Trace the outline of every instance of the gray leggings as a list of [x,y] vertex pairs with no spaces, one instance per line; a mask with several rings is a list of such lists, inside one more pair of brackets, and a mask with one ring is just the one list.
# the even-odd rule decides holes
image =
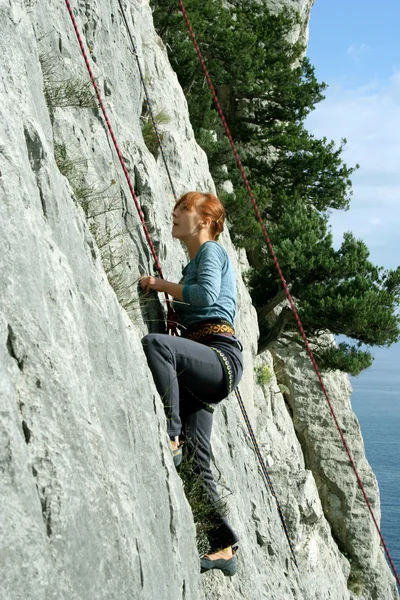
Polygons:
[[[195,472],[202,478],[204,489],[212,504],[218,507],[219,498],[210,466],[210,443],[214,406],[228,395],[228,379],[220,355],[209,346],[183,338],[160,334],[149,334],[142,339],[143,348],[158,391],[164,404],[168,426],[168,432],[171,438],[183,434],[186,441],[186,450],[193,459]],[[217,336],[213,336],[211,345],[220,350],[229,361],[232,375],[231,386],[236,387],[242,375],[242,355],[236,345]],[[225,517],[215,508],[216,527],[208,537],[212,551],[235,544],[238,540],[237,534],[232,530]]]

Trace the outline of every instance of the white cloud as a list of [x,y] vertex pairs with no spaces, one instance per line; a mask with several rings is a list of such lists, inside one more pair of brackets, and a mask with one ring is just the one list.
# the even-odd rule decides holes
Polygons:
[[371,249],[371,257],[375,262],[392,267],[400,263],[400,72],[396,71],[387,82],[371,81],[358,89],[349,89],[339,84],[333,85],[327,90],[327,97],[310,116],[307,123],[308,129],[320,137],[325,136],[338,142],[345,137],[348,142],[343,158],[350,167],[359,162],[360,168],[353,176],[353,193],[350,211],[334,211],[331,220],[335,241],[339,244],[344,231],[352,231],[357,237],[361,237]]
[[349,46],[349,47],[346,52],[347,55],[357,64],[361,61],[362,57],[368,52],[370,48],[367,44],[361,43],[354,43]]

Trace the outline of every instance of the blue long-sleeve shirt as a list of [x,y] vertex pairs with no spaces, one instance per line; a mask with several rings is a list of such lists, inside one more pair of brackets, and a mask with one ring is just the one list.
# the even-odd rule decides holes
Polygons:
[[195,256],[183,269],[180,283],[184,285],[183,292],[183,300],[185,304],[174,301],[173,305],[178,317],[179,323],[186,328],[195,323],[210,318],[217,318],[224,319],[233,324],[236,313],[236,282],[234,270],[231,262],[225,249],[216,242],[210,240],[202,245]]

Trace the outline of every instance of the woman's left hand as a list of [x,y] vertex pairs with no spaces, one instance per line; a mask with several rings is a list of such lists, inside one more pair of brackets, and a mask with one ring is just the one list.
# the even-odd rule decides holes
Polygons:
[[140,284],[143,291],[147,293],[153,290],[157,292],[164,292],[164,285],[165,281],[163,279],[157,278],[150,276],[145,276],[140,279]]

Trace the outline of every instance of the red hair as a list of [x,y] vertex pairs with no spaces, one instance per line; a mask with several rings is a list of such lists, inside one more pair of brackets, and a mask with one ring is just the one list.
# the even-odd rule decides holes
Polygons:
[[211,217],[211,222],[210,233],[214,241],[221,234],[224,228],[225,217],[226,215],[224,206],[218,198],[213,193],[191,192],[187,192],[175,203],[174,210],[183,203],[191,210],[195,210],[203,217]]

